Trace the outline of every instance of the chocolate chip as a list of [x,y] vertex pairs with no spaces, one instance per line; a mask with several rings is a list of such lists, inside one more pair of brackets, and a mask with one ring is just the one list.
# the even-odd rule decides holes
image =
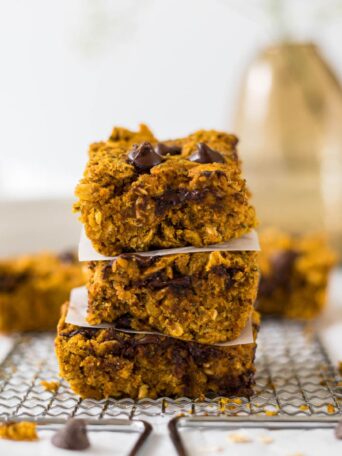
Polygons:
[[226,280],[225,289],[229,289],[233,286],[234,282],[234,278],[233,278],[236,273],[239,272],[239,269],[226,267],[225,266],[221,264],[222,265],[216,265],[211,268],[211,272],[221,277],[222,277]]
[[342,441],[342,420],[340,420],[336,426],[335,429],[335,436],[337,439],[341,439]]
[[151,144],[147,142],[141,143],[143,144],[133,146],[133,149],[129,152],[128,157],[128,162],[134,165],[138,171],[144,172],[148,172],[151,168],[162,163],[163,159],[158,153],[156,153]]
[[93,328],[78,328],[80,329],[76,329],[70,332],[63,332],[61,335],[64,337],[70,338],[74,336],[79,334],[88,340],[92,338],[96,335],[97,329]]
[[0,276],[0,292],[8,293],[12,293],[13,292],[21,285],[27,280],[31,277],[30,276],[28,272],[24,272],[17,274],[5,273],[1,273]]
[[198,143],[197,147],[197,151],[192,154],[188,159],[191,161],[204,164],[205,163],[225,163],[224,157],[218,152],[210,148],[207,144],[203,143]]
[[156,151],[159,155],[163,156],[168,155],[177,155],[181,154],[182,150],[182,149],[180,146],[174,145],[169,146],[165,144],[162,143],[158,143],[156,147]]
[[113,260],[109,260],[111,261],[106,262],[102,270],[102,275],[104,280],[107,280],[109,277],[112,271]]
[[163,215],[171,207],[176,206],[188,201],[198,202],[204,197],[208,190],[207,189],[199,190],[194,190],[190,191],[181,188],[177,189],[173,189],[169,188],[163,194],[159,196],[154,198],[156,205],[155,209],[156,215]]
[[290,288],[291,284],[290,283],[291,276],[296,258],[299,256],[299,252],[292,250],[286,250],[274,254],[270,259],[270,269],[271,271],[269,275],[262,275],[259,286],[259,295],[261,296],[270,297],[278,287],[286,290]]
[[115,324],[118,329],[131,329],[131,323],[132,317],[129,313],[125,313],[127,314],[122,315],[115,320]]
[[87,434],[85,421],[81,419],[69,419],[64,427],[55,433],[52,438],[51,441],[53,445],[59,448],[70,450],[84,450],[90,447],[90,443]]
[[271,257],[271,262],[272,274],[276,280],[279,285],[286,285],[290,278],[296,258],[298,257],[298,252],[293,250],[285,250],[287,251],[280,252]]
[[157,278],[153,280],[149,283],[149,286],[154,289],[160,289],[165,287],[178,288],[178,289],[183,288],[189,288],[191,285],[191,281],[190,277],[186,276],[182,277],[181,277],[168,280],[161,280]]
[[63,263],[68,264],[72,264],[76,262],[76,256],[74,251],[68,250],[63,252],[62,252],[58,255],[58,259]]
[[126,254],[121,254],[121,257],[127,259],[134,259],[140,267],[145,268],[146,268],[152,265],[156,260],[156,258],[151,256],[145,256],[136,254],[124,253]]

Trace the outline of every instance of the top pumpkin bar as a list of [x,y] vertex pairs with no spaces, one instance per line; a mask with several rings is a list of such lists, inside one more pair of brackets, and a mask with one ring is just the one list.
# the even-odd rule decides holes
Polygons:
[[73,209],[81,214],[80,219],[83,223],[88,237],[97,251],[103,255],[112,256],[125,252],[146,251],[156,249],[181,247],[191,245],[199,247],[217,243],[238,237],[251,230],[256,224],[255,212],[249,201],[250,194],[241,173],[240,163],[236,151],[237,137],[222,132],[201,130],[181,139],[159,142],[145,125],[141,125],[138,133],[115,127],[108,141],[90,145],[89,159],[82,179],[76,189],[77,202]]

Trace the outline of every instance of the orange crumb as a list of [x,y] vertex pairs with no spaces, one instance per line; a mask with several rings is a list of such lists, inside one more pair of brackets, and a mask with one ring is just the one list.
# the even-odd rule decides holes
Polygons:
[[327,411],[330,415],[331,414],[335,413],[335,408],[333,404],[328,404],[327,407]]
[[38,440],[38,436],[36,430],[36,424],[32,422],[27,422],[24,421],[16,423],[8,423],[0,424],[0,438],[19,441],[31,441]]
[[55,392],[57,391],[60,385],[60,382],[56,381],[41,381],[40,383],[45,389],[46,390],[54,393]]

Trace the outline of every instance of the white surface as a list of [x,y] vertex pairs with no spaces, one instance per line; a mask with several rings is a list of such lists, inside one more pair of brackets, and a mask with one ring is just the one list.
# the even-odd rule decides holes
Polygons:
[[[333,430],[317,430],[299,431],[295,430],[271,431],[260,429],[242,429],[232,431],[201,431],[195,430],[187,431],[182,435],[190,456],[208,455],[263,456],[340,456],[342,452],[342,441],[335,439]],[[126,456],[137,435],[104,432],[98,433],[89,433],[91,448],[81,452],[64,450],[56,448],[49,442],[53,431],[39,431],[40,440],[36,442],[17,442],[0,440],[0,454],[6,456],[10,454],[14,456],[68,456],[72,455],[79,456],[83,455],[110,456]],[[177,456],[165,428],[157,425],[139,454],[143,456]],[[229,439],[232,434],[242,435],[251,441],[248,443],[234,443]],[[264,443],[265,437],[273,439],[271,443]]]
[[[86,286],[75,288],[71,291],[70,302],[65,322],[83,327],[102,328],[115,327],[114,324],[89,325],[86,320],[88,303],[88,296],[87,289]],[[251,318],[249,318],[245,327],[238,338],[229,342],[224,343],[214,344],[220,346],[230,346],[248,344],[253,343],[253,335]],[[138,331],[130,330],[122,330],[120,331],[128,333],[153,334],[162,335],[166,337],[170,337],[157,332]]]
[[[134,252],[142,256],[150,257],[186,253],[221,251],[259,251],[260,248],[257,231],[251,230],[250,232],[238,238],[222,243],[210,245],[203,247],[194,247],[192,246],[157,250],[144,252]],[[91,242],[86,235],[84,228],[82,228],[80,239],[78,257],[79,255],[79,261],[92,261],[115,260],[116,257],[105,256],[98,253],[94,248]]]
[[72,200],[70,199],[60,199],[9,201],[0,201],[0,257],[4,257],[8,256],[45,250],[55,250],[59,251],[72,248],[76,250],[79,239],[80,224],[77,219],[77,214],[72,214]]
[[127,455],[138,434],[136,433],[129,435],[115,432],[93,432],[89,433],[89,438],[91,447],[83,451],[73,451],[57,448],[51,444],[50,440],[54,432],[52,431],[44,431],[38,430],[39,440],[34,442],[17,442],[0,439],[0,456],[6,456],[10,455],[21,456],[78,456],[97,455],[102,456]]

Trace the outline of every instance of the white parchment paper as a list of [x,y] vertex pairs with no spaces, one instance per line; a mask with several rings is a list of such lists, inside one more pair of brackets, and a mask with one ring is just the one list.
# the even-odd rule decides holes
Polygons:
[[[233,239],[223,243],[215,244],[203,247],[194,247],[192,246],[168,249],[164,249],[144,252],[134,252],[142,256],[161,256],[174,254],[202,252],[221,251],[259,251],[260,247],[257,232],[253,230],[239,238]],[[95,250],[91,242],[87,237],[84,228],[82,228],[78,251],[79,261],[91,261],[112,260],[117,257],[103,256]]]
[[[86,321],[88,301],[88,293],[86,287],[79,287],[72,290],[70,296],[70,301],[66,319],[67,323],[82,327],[93,328],[116,328],[115,324],[105,323],[107,324],[91,325]],[[213,344],[219,346],[230,346],[248,344],[253,343],[253,335],[251,318],[250,316],[245,327],[238,338],[234,340],[225,343]],[[136,334],[154,334],[161,335],[165,337],[172,337],[156,332],[128,330],[124,330],[120,329],[121,332]]]

